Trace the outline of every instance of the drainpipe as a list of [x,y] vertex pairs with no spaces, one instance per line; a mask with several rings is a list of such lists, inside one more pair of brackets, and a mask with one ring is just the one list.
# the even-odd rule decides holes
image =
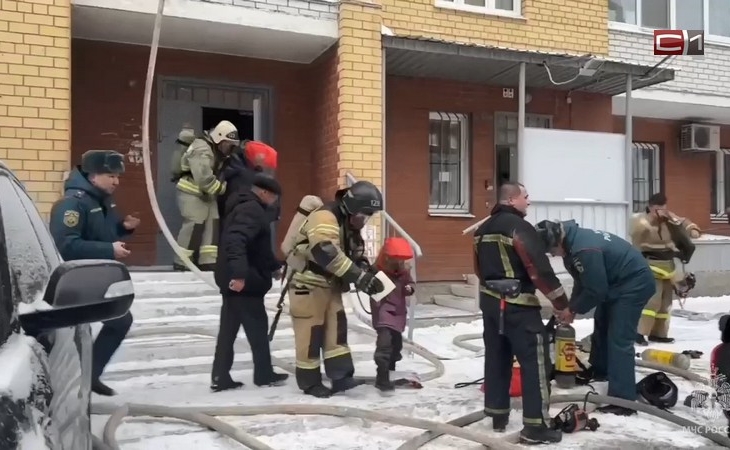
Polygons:
[[518,123],[517,146],[517,181],[524,183],[523,176],[525,166],[523,163],[525,157],[524,150],[524,141],[525,123],[526,105],[525,101],[526,97],[526,62],[521,62],[519,69],[518,102]]
[[[387,51],[385,47],[382,48],[381,63],[381,144],[381,177],[382,181],[383,209],[385,211],[387,205],[386,196],[386,51]],[[385,232],[387,225],[387,221],[384,215],[381,214],[381,230],[383,233],[383,240],[385,237]]]
[[633,213],[633,131],[632,102],[632,75],[627,73],[626,84],[625,109],[625,156],[626,160],[625,173],[625,178],[626,200],[628,201],[627,210],[626,237],[628,238],[630,224]]

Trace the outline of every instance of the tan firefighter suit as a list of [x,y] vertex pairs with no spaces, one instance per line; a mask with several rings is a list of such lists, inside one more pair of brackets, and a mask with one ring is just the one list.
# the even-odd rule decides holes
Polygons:
[[[638,335],[667,338],[670,320],[670,312],[673,300],[674,288],[674,283],[684,279],[683,270],[675,266],[674,254],[677,250],[666,224],[655,225],[648,213],[638,213],[632,217],[630,233],[632,243],[647,259],[654,275],[656,282],[656,293],[649,301],[643,311],[638,327]],[[700,233],[699,228],[689,220],[673,216],[673,221],[693,237],[699,237]]]
[[[340,277],[356,269],[354,261],[362,260],[364,253],[364,244],[359,231],[347,231],[347,242],[343,242],[346,225],[338,222],[337,205],[326,205],[311,213],[302,227],[297,252],[308,258],[304,271],[294,273],[289,287],[290,313],[293,324],[296,352],[296,377],[299,388],[306,392],[309,388],[321,384],[320,364],[323,358],[326,375],[333,380],[354,375],[354,366],[347,340],[347,321],[341,293],[349,291],[349,283],[342,282]],[[319,266],[311,256],[311,249],[317,247],[330,247],[332,256],[326,267]]]
[[[214,270],[217,254],[219,211],[218,213],[217,196],[225,192],[226,184],[217,178],[224,157],[215,147],[224,140],[237,144],[238,134],[236,128],[229,121],[223,121],[202,138],[195,139],[182,156],[181,163],[182,175],[176,185],[178,206],[183,219],[183,223],[178,235],[177,242],[187,255],[201,270],[208,271]],[[183,263],[176,254],[174,262],[176,268],[184,267]]]

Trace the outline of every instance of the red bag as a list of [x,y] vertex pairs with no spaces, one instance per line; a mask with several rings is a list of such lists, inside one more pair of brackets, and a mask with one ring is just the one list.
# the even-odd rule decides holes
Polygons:
[[245,144],[245,148],[244,152],[247,159],[254,164],[271,169],[277,169],[278,155],[275,149],[264,143],[259,141],[249,141]]
[[[510,397],[522,397],[521,374],[520,366],[515,364],[512,368],[512,375],[509,392]],[[485,385],[483,382],[480,389],[483,394],[485,391]]]
[[414,254],[410,243],[405,239],[401,237],[390,237],[386,238],[383,246],[382,253],[393,259],[400,260],[409,260],[414,258]]

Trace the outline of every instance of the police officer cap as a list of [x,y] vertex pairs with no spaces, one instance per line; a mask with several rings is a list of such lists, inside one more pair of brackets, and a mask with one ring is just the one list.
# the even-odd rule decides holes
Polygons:
[[366,181],[358,181],[351,186],[343,195],[341,201],[347,213],[351,215],[360,214],[372,215],[375,213],[383,210],[383,199],[382,194],[378,188],[370,182]]
[[124,162],[124,158],[119,152],[108,150],[90,150],[82,154],[81,169],[84,173],[91,174],[121,174],[125,172]]
[[279,183],[276,179],[271,176],[264,173],[258,172],[254,177],[253,181],[253,185],[277,195],[281,195],[281,187]]
[[535,227],[540,237],[548,250],[559,246],[562,238],[562,224],[558,221],[544,220],[535,225]]

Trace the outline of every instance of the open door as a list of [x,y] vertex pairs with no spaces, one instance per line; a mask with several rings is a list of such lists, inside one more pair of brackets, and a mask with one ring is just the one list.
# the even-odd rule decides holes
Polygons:
[[[182,223],[182,219],[177,206],[176,189],[175,183],[171,181],[171,173],[172,155],[177,145],[176,141],[180,131],[186,124],[194,129],[197,135],[202,135],[202,111],[200,105],[186,101],[160,99],[158,127],[157,162],[156,193],[162,214],[172,234],[176,236]],[[158,231],[157,242],[157,264],[167,266],[172,264],[174,253],[160,231]]]

